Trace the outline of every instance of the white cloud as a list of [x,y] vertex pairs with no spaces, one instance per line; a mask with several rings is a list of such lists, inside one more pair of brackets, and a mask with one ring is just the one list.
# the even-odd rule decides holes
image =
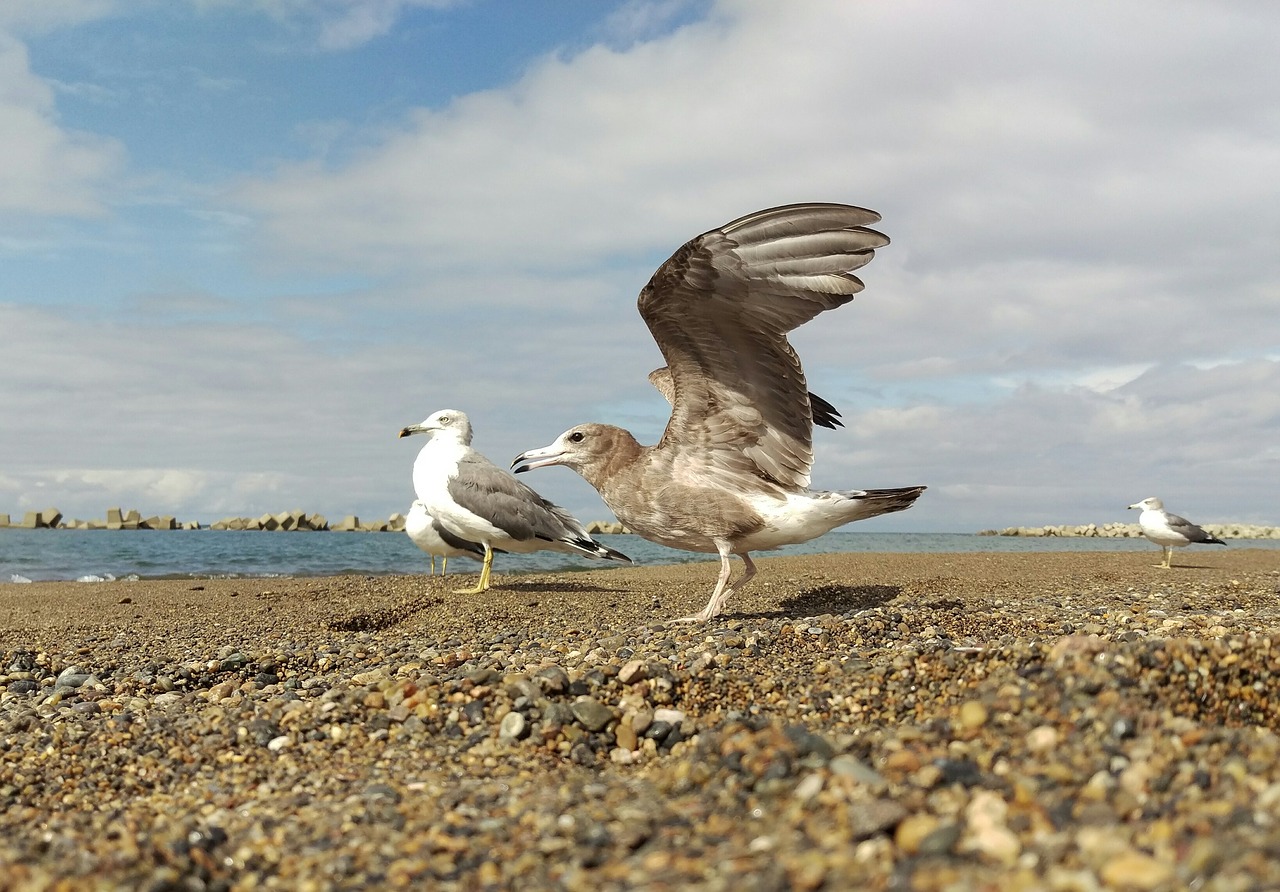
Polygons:
[[337,51],[352,49],[390,32],[407,10],[418,8],[446,9],[466,0],[193,0],[196,7],[202,9],[232,8],[258,11],[280,22],[302,30],[310,35],[319,49]]
[[[194,497],[203,494],[209,486],[212,475],[202,471],[170,468],[100,469],[75,469],[55,472],[49,476],[50,481],[63,489],[74,488],[87,493],[98,493],[106,504],[118,507],[135,507],[134,502],[144,505],[155,504],[185,504]],[[122,500],[128,504],[121,505]]]
[[[399,130],[345,165],[296,164],[245,182],[237,197],[262,217],[276,260],[415,273],[493,262],[494,250],[557,270],[609,257],[674,248],[677,240],[762,205],[808,197],[854,200],[884,210],[890,232],[920,274],[984,264],[998,274],[1014,264],[1142,266],[1141,276],[1167,259],[1193,273],[1242,251],[1241,242],[1280,220],[1256,192],[1277,162],[1276,141],[1261,139],[1249,114],[1202,107],[1207,82],[1224,90],[1246,81],[1267,92],[1280,71],[1258,39],[1259,23],[1201,3],[1202,17],[1163,29],[1161,45],[1125,11],[1107,4],[1018,7],[996,2],[949,12],[930,4],[813,3],[799,7],[725,2],[711,19],[620,53],[598,45],[572,57],[548,56],[511,87],[463,97],[444,110],[415,113]],[[1205,22],[1234,30],[1243,44],[1225,75],[1216,42],[1204,45]]]
[[3,147],[4,163],[0,165],[0,215],[59,216],[81,216],[101,214],[104,210],[102,192],[110,176],[118,171],[123,161],[123,150],[119,143],[90,134],[68,130],[58,123],[51,86],[31,73],[25,45],[0,31],[0,143]]
[[602,32],[613,40],[628,44],[644,39],[649,39],[669,29],[674,21],[702,4],[702,0],[627,0],[610,13],[602,28]]
[[38,33],[79,24],[101,18],[110,14],[116,6],[115,0],[39,0],[39,2],[13,2],[0,4],[0,31],[10,31]]
[[[1277,166],[1280,61],[1270,45],[1280,8],[1226,3],[939,4],[736,0],[717,4],[705,20],[659,37],[652,22],[614,20],[611,34],[638,33],[644,42],[547,55],[514,83],[410,112],[390,131],[355,121],[298,122],[317,147],[311,161],[248,169],[224,206],[205,208],[230,259],[252,251],[277,284],[327,271],[363,284],[342,294],[280,284],[261,305],[192,288],[138,286],[134,303],[94,315],[0,305],[10,371],[0,388],[6,454],[0,497],[59,491],[62,510],[95,515],[133,486],[157,501],[139,510],[203,517],[291,508],[379,516],[406,506],[414,444],[394,440],[397,428],[450,404],[472,414],[479,448],[500,463],[584,419],[623,422],[652,442],[664,424],[664,404],[643,378],[661,360],[634,308],[634,297],[656,264],[688,237],[759,207],[806,199],[860,202],[880,210],[892,242],[865,271],[866,293],[795,335],[814,389],[843,410],[848,429],[819,435],[814,483],[838,489],[927,483],[932,489],[911,512],[874,522],[881,528],[964,530],[999,525],[1122,519],[1124,505],[1156,493],[1199,519],[1278,520],[1263,486],[1280,468],[1280,362],[1276,356],[1280,213],[1266,188]],[[392,26],[405,4],[243,3],[352,46]],[[0,45],[18,92],[0,107],[25,109],[56,141],[64,139],[46,87]],[[598,497],[569,471],[548,471],[525,479],[582,516],[603,516]],[[69,160],[64,202],[81,213],[99,206],[92,166]],[[88,139],[98,161],[111,161],[111,146]],[[362,151],[330,154],[334,140]]]
[[1264,482],[1280,478],[1280,450],[1275,447],[1280,406],[1280,362],[1263,360],[1200,370],[1185,364],[1158,366],[1111,392],[1100,393],[1082,388],[1024,387],[1002,400],[980,405],[925,406],[846,413],[847,431],[821,437],[815,484],[829,488],[929,484],[931,489],[912,510],[915,518],[894,518],[910,529],[969,530],[993,526],[1122,521],[1127,504],[1157,494],[1203,520],[1277,522]]

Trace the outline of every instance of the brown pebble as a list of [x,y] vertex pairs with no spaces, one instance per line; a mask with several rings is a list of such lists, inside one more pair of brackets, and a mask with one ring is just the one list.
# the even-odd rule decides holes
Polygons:
[[1120,890],[1135,890],[1135,892],[1146,892],[1158,889],[1172,882],[1175,876],[1173,868],[1163,861],[1137,851],[1127,851],[1108,860],[1103,866],[1100,872],[1100,877],[1109,888]]

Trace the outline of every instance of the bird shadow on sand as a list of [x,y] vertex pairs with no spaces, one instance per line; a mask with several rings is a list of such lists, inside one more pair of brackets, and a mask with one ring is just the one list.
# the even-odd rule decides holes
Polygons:
[[790,619],[827,614],[842,614],[882,606],[892,601],[902,593],[901,587],[894,585],[865,585],[859,586],[826,585],[802,591],[783,600],[775,610],[737,614],[743,618],[777,618]]
[[372,610],[340,614],[330,617],[325,626],[332,631],[370,632],[389,628],[420,612],[441,604],[441,599],[433,596],[423,596]]
[[604,593],[624,593],[628,590],[611,587],[604,587],[592,584],[568,583],[562,582],[527,582],[505,583],[493,586],[494,590],[528,593],[564,593],[581,592]]

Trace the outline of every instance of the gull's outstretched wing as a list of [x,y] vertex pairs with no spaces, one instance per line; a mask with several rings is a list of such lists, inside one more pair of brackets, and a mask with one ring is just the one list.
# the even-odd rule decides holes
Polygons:
[[800,361],[785,335],[822,312],[849,302],[864,285],[853,273],[872,259],[875,249],[888,244],[887,236],[865,227],[880,218],[874,211],[840,204],[797,204],[756,212],[689,241],[659,268],[639,296],[638,307],[670,369],[673,411],[659,448],[688,454],[673,467],[699,473],[751,473],[789,489],[809,486],[813,412]]

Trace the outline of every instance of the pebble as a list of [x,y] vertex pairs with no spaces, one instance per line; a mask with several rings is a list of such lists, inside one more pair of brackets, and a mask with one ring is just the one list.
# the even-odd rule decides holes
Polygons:
[[987,707],[981,701],[969,700],[963,703],[959,710],[958,720],[960,727],[966,730],[976,730],[986,724],[989,714]]
[[1041,725],[1028,732],[1025,739],[1028,751],[1032,753],[1049,753],[1058,745],[1061,736],[1057,729],[1046,725]]
[[622,666],[618,672],[618,680],[625,684],[632,684],[643,680],[648,677],[647,666],[642,660],[637,659],[633,659]]
[[925,812],[906,816],[897,826],[894,835],[895,843],[906,855],[915,855],[921,852],[922,845],[929,836],[937,831],[941,823],[940,819],[935,815]]
[[1163,861],[1137,851],[1127,851],[1109,859],[1100,871],[1100,877],[1107,887],[1118,890],[1135,890],[1135,892],[1150,892],[1166,886],[1175,879],[1175,871],[1171,866]]
[[521,713],[513,711],[504,716],[499,725],[499,731],[500,737],[514,741],[522,740],[528,733],[528,725],[526,719]]
[[611,709],[592,698],[584,697],[570,704],[570,710],[577,721],[589,731],[601,731],[614,717]]

